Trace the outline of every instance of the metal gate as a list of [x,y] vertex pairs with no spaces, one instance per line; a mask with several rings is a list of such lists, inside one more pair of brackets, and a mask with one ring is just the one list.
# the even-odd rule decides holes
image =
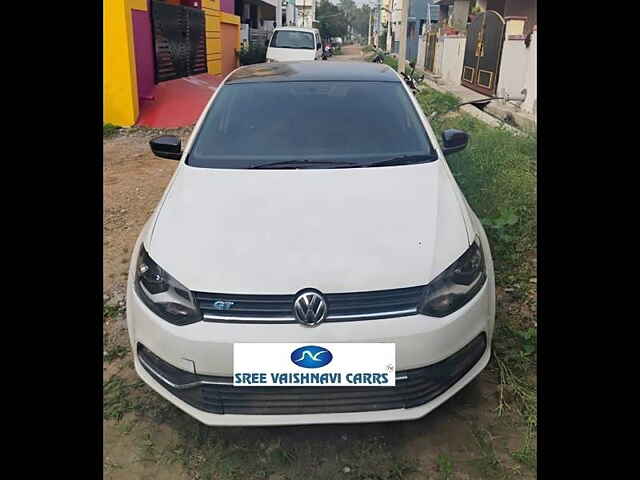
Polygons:
[[205,20],[203,10],[177,5],[169,4],[158,1],[151,1],[155,52],[155,83],[207,72],[205,41]]
[[435,52],[436,44],[438,39],[437,32],[428,32],[426,40],[425,65],[425,69],[433,73],[435,57]]
[[495,94],[498,80],[498,76],[504,38],[505,22],[502,16],[494,11],[486,11],[475,18],[469,27],[467,33],[467,40],[465,50],[461,84],[475,91],[490,96]]

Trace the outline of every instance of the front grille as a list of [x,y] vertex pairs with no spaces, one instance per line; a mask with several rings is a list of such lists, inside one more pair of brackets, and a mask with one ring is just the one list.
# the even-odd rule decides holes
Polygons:
[[198,376],[175,368],[160,359],[143,346],[139,345],[138,354],[145,369],[175,396],[196,408],[210,413],[256,415],[300,414],[358,412],[410,408],[425,404],[443,393],[464,376],[481,358],[487,347],[486,334],[482,333],[466,346],[443,361],[426,367],[397,372],[396,387],[233,387],[231,377]]
[[[293,314],[293,305],[296,295],[258,295],[193,292],[206,321],[237,323],[297,323]],[[417,313],[417,307],[424,294],[424,286],[365,292],[323,294],[329,310],[325,322],[333,322],[366,320],[411,315]]]

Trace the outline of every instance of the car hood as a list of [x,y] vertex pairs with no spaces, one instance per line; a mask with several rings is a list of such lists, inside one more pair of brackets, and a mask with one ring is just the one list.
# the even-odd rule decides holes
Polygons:
[[287,61],[307,61],[315,59],[315,50],[307,49],[278,48],[269,47],[267,53],[267,58],[282,62]]
[[440,161],[425,164],[355,169],[307,169],[265,170],[209,169],[181,165],[159,211],[148,249],[150,257],[190,290],[223,293],[292,294],[304,288],[314,288],[329,293],[392,289],[426,284],[453,262],[469,247],[469,241],[459,202],[454,192],[455,186]]

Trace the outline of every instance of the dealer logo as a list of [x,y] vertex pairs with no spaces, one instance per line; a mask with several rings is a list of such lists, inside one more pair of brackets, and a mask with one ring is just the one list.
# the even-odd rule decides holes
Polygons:
[[322,347],[309,345],[310,346],[305,346],[295,349],[291,354],[291,361],[298,366],[305,368],[320,368],[332,362],[333,356],[330,351]]

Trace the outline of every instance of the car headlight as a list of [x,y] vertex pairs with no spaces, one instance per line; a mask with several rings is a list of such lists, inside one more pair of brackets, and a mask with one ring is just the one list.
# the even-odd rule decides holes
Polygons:
[[141,299],[152,311],[165,320],[175,325],[186,325],[202,320],[202,315],[195,301],[193,294],[183,285],[175,279],[150,258],[143,244],[140,249],[136,267],[135,284],[136,291]]
[[486,280],[486,270],[483,252],[479,239],[477,236],[473,243],[462,256],[427,285],[424,299],[418,310],[421,314],[437,317],[443,317],[459,309],[475,296]]

